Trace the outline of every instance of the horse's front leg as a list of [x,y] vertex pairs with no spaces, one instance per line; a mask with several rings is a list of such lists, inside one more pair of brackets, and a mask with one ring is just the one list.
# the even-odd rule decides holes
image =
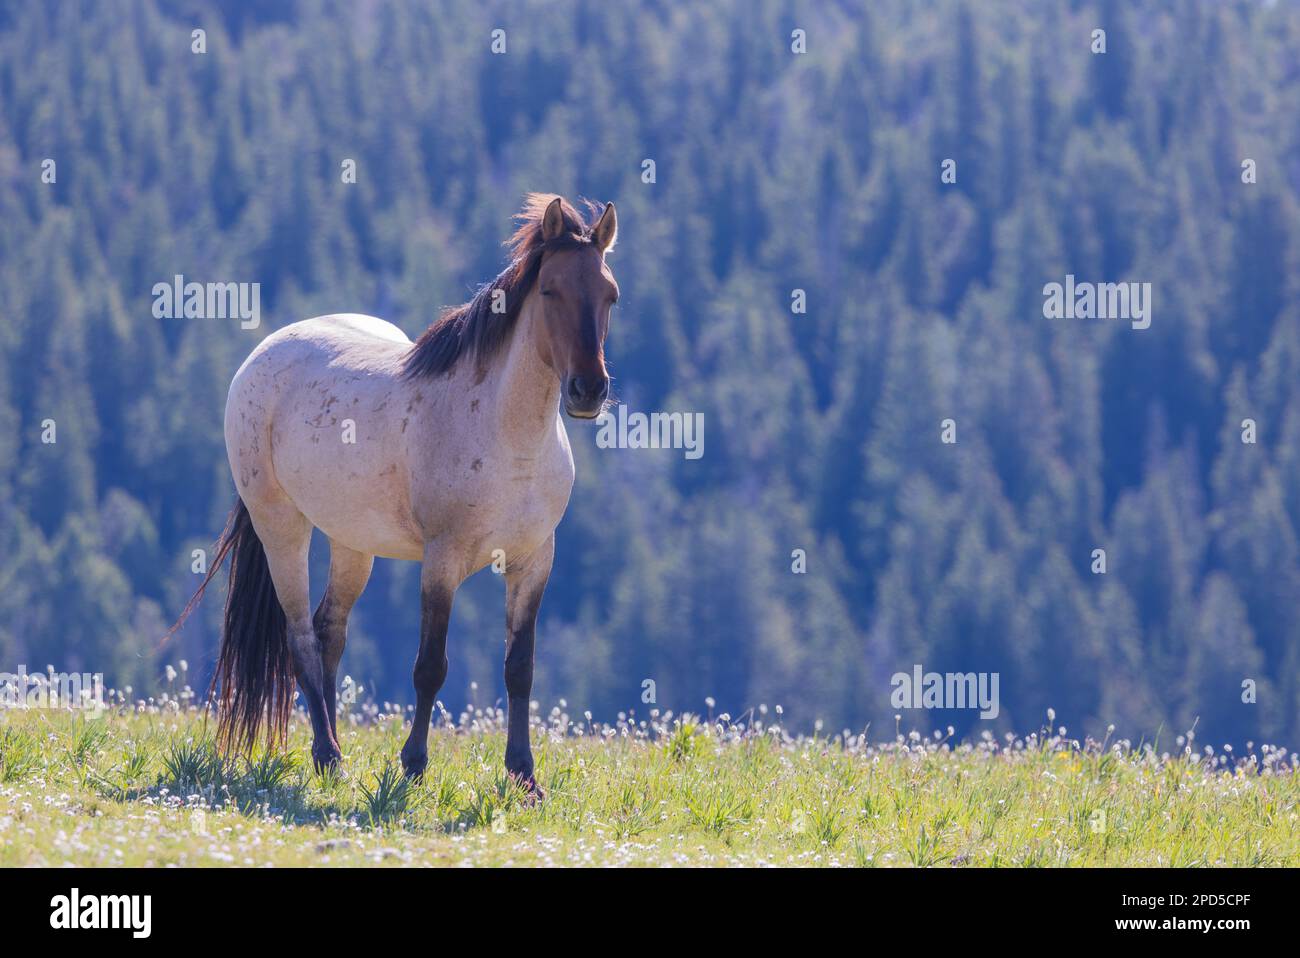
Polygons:
[[427,763],[427,738],[436,695],[444,683],[448,669],[446,641],[453,596],[460,580],[448,572],[439,548],[433,543],[426,545],[421,575],[421,590],[422,604],[420,645],[413,672],[413,680],[417,696],[416,708],[411,731],[401,751],[401,759],[406,776],[412,778],[422,775]]
[[504,675],[508,699],[508,728],[505,761],[507,772],[534,796],[541,799],[542,791],[534,778],[534,764],[529,741],[529,705],[534,669],[536,620],[553,561],[554,535],[524,559],[507,561],[507,630]]

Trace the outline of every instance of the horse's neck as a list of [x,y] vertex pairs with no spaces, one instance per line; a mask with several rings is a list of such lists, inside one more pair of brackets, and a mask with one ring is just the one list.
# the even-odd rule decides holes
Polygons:
[[558,411],[560,385],[556,375],[542,360],[539,354],[536,337],[540,333],[541,311],[536,308],[536,298],[531,294],[522,309],[503,354],[488,373],[485,382],[490,388],[498,430],[503,441],[522,455],[528,454],[556,436],[555,423]]

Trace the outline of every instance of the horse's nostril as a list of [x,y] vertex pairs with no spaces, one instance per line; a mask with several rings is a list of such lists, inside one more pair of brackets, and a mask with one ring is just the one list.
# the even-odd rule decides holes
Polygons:
[[576,404],[589,405],[594,402],[603,402],[608,393],[609,381],[607,377],[600,377],[596,379],[579,376],[573,376],[568,380],[567,391],[570,401]]

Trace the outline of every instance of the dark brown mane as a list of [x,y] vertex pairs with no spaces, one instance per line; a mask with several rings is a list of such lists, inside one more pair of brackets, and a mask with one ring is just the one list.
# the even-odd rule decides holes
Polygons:
[[[506,243],[510,251],[510,263],[492,282],[482,286],[467,303],[444,309],[439,317],[420,337],[404,359],[403,376],[409,378],[441,375],[449,372],[463,355],[473,354],[482,365],[491,359],[508,339],[524,301],[536,280],[544,252],[572,248],[591,242],[591,226],[567,201],[560,199],[565,230],[550,242],[542,239],[542,220],[547,208],[557,197],[551,194],[531,193],[526,195],[523,209],[514,217],[520,225]],[[505,312],[493,312],[493,292],[499,289],[504,292]],[[594,223],[599,217],[601,206],[587,202]]]

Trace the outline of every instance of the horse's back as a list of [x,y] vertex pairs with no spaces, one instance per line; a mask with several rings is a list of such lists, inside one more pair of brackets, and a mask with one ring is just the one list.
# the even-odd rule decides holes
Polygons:
[[248,356],[232,380],[227,400],[226,418],[228,438],[233,416],[247,417],[254,408],[270,418],[282,405],[301,405],[305,392],[316,391],[334,395],[334,401],[325,396],[327,406],[338,402],[338,389],[344,385],[358,402],[361,394],[390,390],[401,377],[402,361],[413,344],[397,326],[375,317],[358,314],[331,314],[289,324],[266,337]]
[[380,318],[363,314],[343,313],[317,317],[292,324],[294,326],[310,326],[327,330],[337,330],[344,333],[366,336],[401,344],[408,347],[412,344],[408,336],[396,325]]
[[299,321],[281,328],[265,338],[250,354],[236,374],[232,387],[237,384],[245,371],[258,365],[282,368],[295,363],[309,363],[313,360],[337,364],[340,359],[350,359],[364,366],[391,365],[394,358],[400,358],[412,345],[411,340],[395,325],[379,318],[360,314],[332,314]]

